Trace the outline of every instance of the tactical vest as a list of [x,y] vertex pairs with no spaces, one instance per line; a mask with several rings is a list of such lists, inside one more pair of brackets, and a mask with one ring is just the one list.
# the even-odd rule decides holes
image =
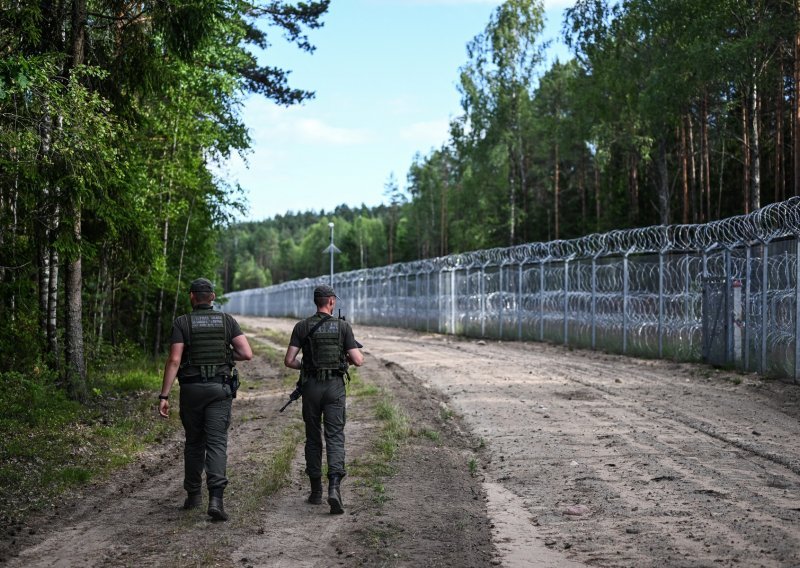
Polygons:
[[[332,371],[345,372],[347,368],[343,348],[343,323],[338,319],[331,317],[320,325],[303,343],[303,372],[307,375],[324,373],[328,374]],[[308,324],[309,329],[313,328],[311,319]]]
[[182,368],[193,366],[199,368],[201,377],[205,379],[213,378],[216,374],[218,365],[233,364],[232,354],[227,338],[228,334],[227,321],[223,313],[210,310],[198,310],[187,314],[187,320],[189,333],[188,344],[188,356]]

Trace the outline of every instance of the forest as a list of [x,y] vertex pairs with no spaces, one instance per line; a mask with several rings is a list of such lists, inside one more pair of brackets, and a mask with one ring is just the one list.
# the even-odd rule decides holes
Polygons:
[[350,270],[486,248],[575,237],[615,229],[673,223],[700,223],[752,211],[766,204],[800,194],[800,27],[800,3],[781,0],[657,0],[580,0],[567,10],[562,32],[573,58],[546,65],[546,43],[542,41],[543,5],[535,0],[509,0],[498,7],[483,31],[468,44],[466,61],[460,69],[461,114],[450,123],[450,136],[437,150],[415,156],[403,187],[391,176],[383,188],[384,204],[375,208],[341,206],[332,211],[292,213],[257,223],[234,224],[220,239],[221,279],[227,289],[242,289],[327,273],[327,259],[320,251],[328,244],[328,221],[336,224],[337,270]]
[[314,93],[291,86],[284,68],[260,65],[256,53],[281,36],[301,50],[314,51],[308,33],[321,26],[330,1],[170,0],[46,0],[36,1],[2,0],[0,20],[0,309],[0,371],[50,378],[74,400],[84,401],[90,396],[86,375],[117,350],[127,354],[133,350],[159,355],[168,337],[173,317],[189,307],[188,282],[199,274],[213,274],[218,267],[214,249],[221,230],[243,208],[240,192],[214,176],[213,164],[248,147],[248,133],[238,113],[244,96],[254,92],[285,106],[300,103]]
[[415,156],[403,182],[391,176],[376,191],[384,196],[383,206],[343,204],[332,211],[289,212],[261,222],[236,222],[245,206],[240,189],[214,176],[214,164],[248,148],[248,133],[239,113],[243,97],[254,92],[282,105],[300,104],[314,92],[290,85],[286,69],[260,64],[256,55],[280,35],[304,51],[314,51],[313,31],[323,25],[330,1],[238,0],[0,0],[0,317],[0,372],[45,373],[74,400],[89,397],[93,362],[115,352],[162,354],[174,316],[188,308],[187,282],[200,273],[215,276],[221,293],[327,273],[328,222],[335,224],[338,271],[643,225],[704,222],[750,211],[800,193],[800,4],[783,0],[580,0],[567,10],[562,30],[573,57],[547,64],[542,1],[510,0],[496,7],[484,30],[468,44],[460,76],[461,114],[451,122],[449,136],[438,149]]

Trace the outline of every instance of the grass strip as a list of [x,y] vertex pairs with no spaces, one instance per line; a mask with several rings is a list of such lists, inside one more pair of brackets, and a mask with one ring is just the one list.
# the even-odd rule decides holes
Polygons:
[[373,501],[382,505],[387,499],[383,482],[385,478],[393,474],[395,470],[392,462],[396,457],[399,449],[411,433],[407,417],[403,411],[394,403],[389,395],[374,385],[363,382],[357,373],[352,373],[353,377],[349,387],[353,396],[369,398],[377,398],[374,407],[374,412],[381,425],[379,433],[373,444],[370,452],[364,457],[354,460],[349,466],[350,474],[360,478],[363,485],[372,489],[373,493]]
[[5,489],[0,494],[0,525],[14,524],[31,513],[52,505],[60,494],[94,479],[104,477],[133,460],[147,445],[162,441],[180,426],[176,411],[169,420],[155,419],[156,395],[161,383],[161,375],[154,363],[141,359],[134,359],[128,362],[106,367],[89,383],[91,399],[82,405],[67,398],[53,376],[42,373],[24,374],[12,372],[0,374],[0,393],[5,409],[0,418],[0,485]]

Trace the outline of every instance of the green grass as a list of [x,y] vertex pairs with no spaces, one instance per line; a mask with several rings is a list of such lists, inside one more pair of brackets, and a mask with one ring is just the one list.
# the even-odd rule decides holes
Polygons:
[[477,459],[473,456],[468,462],[468,468],[471,476],[473,477],[477,474],[478,466]]
[[44,373],[25,375],[14,373],[0,373],[0,396],[5,408],[0,420],[0,484],[5,489],[0,496],[0,520],[17,520],[49,504],[62,492],[107,474],[128,463],[147,445],[162,439],[180,425],[175,411],[170,420],[155,420],[156,394],[160,388],[161,378],[155,362],[134,358],[125,363],[111,362],[104,369],[94,370],[94,377],[89,383],[90,399],[83,405],[68,399],[53,377]]
[[258,335],[262,336],[280,345],[288,345],[290,341],[291,337],[291,333],[285,333],[271,329],[267,329],[259,331]]
[[424,437],[434,442],[439,442],[441,437],[439,431],[433,430],[427,428],[423,428],[414,434]]
[[350,384],[357,396],[369,397],[380,397],[375,404],[375,416],[381,421],[380,431],[369,453],[360,459],[353,460],[349,466],[350,473],[360,478],[363,485],[371,489],[373,502],[382,506],[389,498],[385,493],[384,478],[394,473],[393,461],[396,457],[401,446],[411,433],[407,416],[393,403],[389,397],[376,387],[358,382],[354,379]]
[[249,518],[249,514],[261,506],[266,498],[274,494],[288,483],[291,473],[292,462],[298,446],[304,439],[304,428],[302,422],[298,421],[283,430],[281,440],[276,450],[265,459],[264,466],[260,469],[257,478],[242,481],[251,487],[247,487],[238,494],[246,496],[240,506],[238,516],[243,522]]

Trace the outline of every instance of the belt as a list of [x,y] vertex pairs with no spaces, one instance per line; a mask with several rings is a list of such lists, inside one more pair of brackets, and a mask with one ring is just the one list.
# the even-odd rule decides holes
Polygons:
[[217,383],[224,384],[229,378],[225,376],[216,376],[211,378],[205,379],[200,376],[195,377],[179,378],[179,383],[183,385],[184,384],[207,383]]
[[303,371],[303,376],[307,379],[315,379],[321,381],[329,380],[336,378],[341,378],[345,375],[342,371],[330,369],[324,369],[322,370],[307,370]]

